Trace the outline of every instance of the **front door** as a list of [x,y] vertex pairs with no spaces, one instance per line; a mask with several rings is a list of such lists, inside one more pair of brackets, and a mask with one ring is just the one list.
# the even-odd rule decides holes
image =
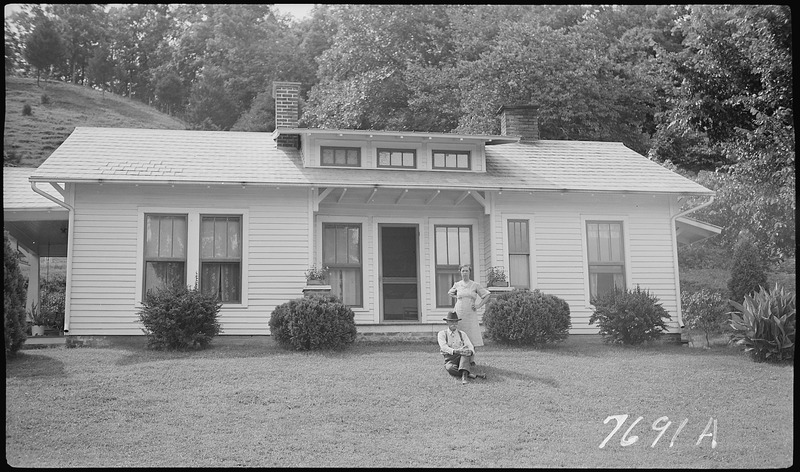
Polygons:
[[380,252],[381,256],[380,265],[380,281],[382,314],[383,321],[419,321],[418,252],[418,227],[414,225],[391,225],[385,224],[379,226]]

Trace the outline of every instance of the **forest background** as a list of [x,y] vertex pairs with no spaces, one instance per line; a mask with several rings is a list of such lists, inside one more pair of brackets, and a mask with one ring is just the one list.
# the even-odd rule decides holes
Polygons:
[[[268,5],[190,4],[25,4],[5,18],[5,74],[68,82],[137,100],[182,120],[188,129],[268,132],[274,130],[273,80],[301,82],[301,126],[363,129],[500,134],[495,113],[502,104],[537,104],[541,139],[616,141],[717,192],[716,201],[692,216],[724,228],[721,235],[680,250],[681,266],[723,266],[729,263],[732,247],[743,231],[751,233],[764,259],[778,265],[795,260],[795,140],[793,116],[792,21],[789,5],[316,5],[300,22]],[[14,165],[4,141],[4,165]]]

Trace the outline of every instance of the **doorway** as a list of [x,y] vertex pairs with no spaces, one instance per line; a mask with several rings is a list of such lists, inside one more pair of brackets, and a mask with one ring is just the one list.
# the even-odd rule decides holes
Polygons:
[[384,322],[395,321],[406,321],[410,322],[419,321],[418,229],[418,225],[379,224],[380,257],[379,282],[381,293],[381,306],[382,318]]

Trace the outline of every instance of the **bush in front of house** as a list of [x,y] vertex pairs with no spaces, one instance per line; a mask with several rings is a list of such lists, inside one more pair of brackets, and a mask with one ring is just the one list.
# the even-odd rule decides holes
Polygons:
[[657,297],[650,294],[648,290],[643,290],[638,286],[632,290],[615,289],[593,299],[594,311],[589,320],[590,325],[596,323],[600,327],[599,332],[603,338],[604,342],[613,344],[636,345],[659,338],[662,332],[666,331],[667,327],[664,320],[670,320],[671,316],[660,304]]
[[762,289],[744,297],[743,303],[731,302],[735,309],[731,314],[730,325],[734,331],[730,341],[739,346],[744,346],[746,352],[757,362],[772,362],[793,361],[796,335],[796,295],[792,292],[788,292],[781,286],[776,285],[774,289],[770,291]]
[[19,268],[20,253],[11,247],[8,234],[4,232],[4,334],[6,358],[14,357],[27,339],[26,328],[26,291],[27,281]]
[[760,287],[767,285],[767,270],[766,265],[761,256],[751,237],[745,233],[739,239],[734,247],[732,265],[730,271],[730,278],[728,282],[728,287],[732,301],[740,303],[744,300],[745,296],[758,291]]
[[537,289],[533,291],[526,289],[515,289],[509,292],[501,294],[489,303],[483,317],[483,321],[488,338],[508,344],[533,345],[563,341],[567,338],[571,327],[570,312],[569,306],[566,301],[556,296],[543,293]]
[[66,277],[62,274],[50,278],[42,281],[39,310],[44,320],[44,325],[57,330],[63,330],[64,326],[65,306]]
[[686,292],[682,292],[683,319],[685,324],[689,329],[702,331],[705,335],[707,346],[710,347],[710,341],[709,336],[713,334],[720,334],[728,327],[729,315],[729,307],[728,300],[724,298],[719,292],[704,288],[694,293]]
[[201,349],[207,347],[214,337],[222,331],[218,319],[221,304],[216,296],[201,293],[196,287],[190,288],[182,284],[176,285],[148,292],[138,314],[140,322],[144,325],[143,331],[147,337],[147,346],[152,349],[165,350]]
[[332,295],[313,295],[308,297],[294,299],[276,307],[272,313],[269,323],[271,333],[281,347],[292,350],[321,350],[325,349],[340,350],[355,342],[357,332],[355,324],[353,311],[336,297]]

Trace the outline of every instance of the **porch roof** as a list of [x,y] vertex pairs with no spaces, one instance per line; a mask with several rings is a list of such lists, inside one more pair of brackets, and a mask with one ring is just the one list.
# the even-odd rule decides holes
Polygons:
[[[3,206],[4,228],[22,245],[39,256],[66,257],[67,230],[69,214],[65,208],[38,194],[31,189],[29,178],[36,169],[31,167],[3,167]],[[59,200],[64,200],[59,193],[49,185],[43,185],[40,189]]]
[[486,146],[487,172],[402,170],[390,169],[316,168],[304,167],[299,151],[277,147],[271,133],[78,127],[33,174],[31,181],[226,184],[270,185],[283,186],[423,188],[484,190],[626,192],[713,195],[712,191],[663,167],[619,143],[599,142],[554,141],[514,142]]

